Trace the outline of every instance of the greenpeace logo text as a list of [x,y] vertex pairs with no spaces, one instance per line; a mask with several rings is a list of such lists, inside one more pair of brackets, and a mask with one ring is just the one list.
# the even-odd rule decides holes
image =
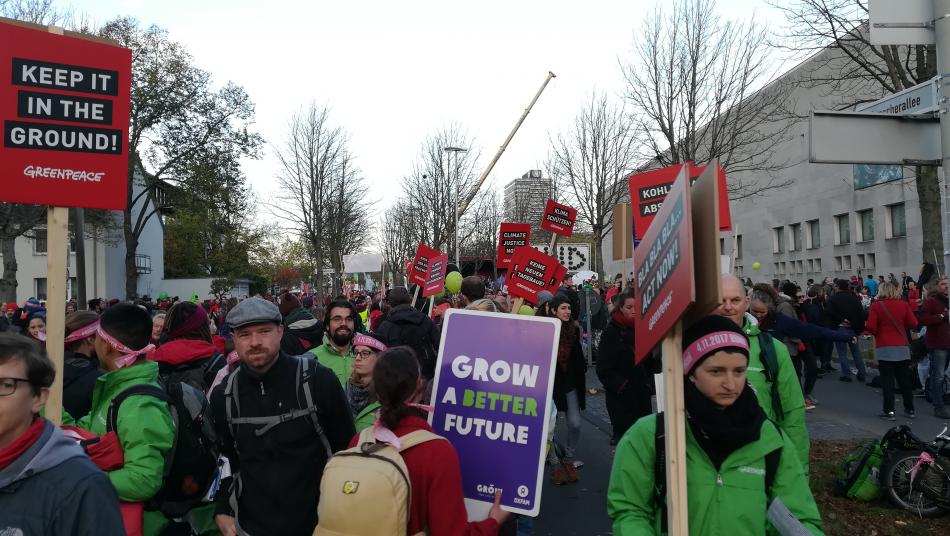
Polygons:
[[48,179],[65,180],[100,183],[104,177],[106,173],[91,171],[66,169],[28,165],[23,171],[24,176],[36,179]]

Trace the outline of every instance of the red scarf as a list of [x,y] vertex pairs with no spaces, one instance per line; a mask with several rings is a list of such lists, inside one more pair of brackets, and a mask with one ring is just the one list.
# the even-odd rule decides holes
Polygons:
[[24,434],[3,450],[0,450],[0,470],[4,469],[11,464],[32,446],[40,437],[45,427],[45,419],[36,418]]
[[626,317],[619,308],[612,311],[612,320],[616,323],[621,327],[633,330],[635,329],[635,321],[634,317]]

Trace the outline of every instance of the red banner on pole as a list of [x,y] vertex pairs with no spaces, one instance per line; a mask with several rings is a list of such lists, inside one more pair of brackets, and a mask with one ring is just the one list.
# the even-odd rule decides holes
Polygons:
[[520,247],[529,245],[531,226],[528,224],[512,223],[501,223],[500,227],[499,236],[497,258],[496,264],[498,268],[510,268],[516,249]]
[[410,283],[425,287],[429,279],[429,262],[439,256],[441,252],[419,242],[414,259],[407,275]]
[[448,262],[448,254],[443,253],[430,258],[428,264],[428,276],[422,290],[422,296],[425,298],[438,293],[443,289],[444,285],[445,274]]
[[549,198],[545,208],[540,227],[545,230],[549,231],[560,236],[571,237],[576,219],[577,211],[569,206],[560,204]]
[[[636,240],[643,240],[652,221],[659,211],[683,164],[632,175],[627,179],[633,208],[634,228]],[[717,187],[719,191],[719,200],[720,230],[728,230],[732,229],[727,186],[726,174],[720,167],[717,177]],[[689,162],[688,167],[689,177],[693,182],[701,175],[705,168]]]
[[538,301],[537,294],[544,290],[555,291],[568,270],[559,263],[556,258],[545,254],[530,246],[525,246],[517,249],[506,282],[510,296],[517,298],[522,298],[535,305]]
[[693,259],[688,169],[684,164],[668,192],[666,199],[655,218],[655,224],[650,226],[639,247],[635,250],[636,314],[635,360],[638,364],[667,334],[695,300],[694,264]]
[[128,168],[128,140],[130,105],[131,51],[118,46],[71,36],[65,36],[0,21],[0,117],[3,140],[0,146],[0,175],[3,179],[0,201],[46,205],[125,210],[127,206]]

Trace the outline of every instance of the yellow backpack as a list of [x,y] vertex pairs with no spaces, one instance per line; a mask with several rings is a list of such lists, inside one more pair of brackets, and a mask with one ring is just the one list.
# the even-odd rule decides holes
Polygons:
[[398,450],[386,443],[376,442],[372,428],[366,428],[360,435],[356,446],[335,454],[326,465],[321,481],[318,514],[319,523],[312,536],[406,536],[411,499],[411,486],[408,471],[400,452],[425,442],[445,439],[427,430],[417,430],[399,438],[401,445]]

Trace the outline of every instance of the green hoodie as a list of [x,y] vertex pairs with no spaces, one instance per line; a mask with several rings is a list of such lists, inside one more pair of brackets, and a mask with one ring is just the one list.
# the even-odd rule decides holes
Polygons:
[[748,382],[756,392],[759,403],[768,418],[776,422],[795,447],[806,475],[809,471],[809,437],[805,422],[804,398],[800,382],[785,344],[774,338],[772,340],[778,362],[778,394],[782,404],[783,418],[779,418],[772,406],[771,386],[766,378],[760,357],[759,328],[746,318],[743,329],[749,341],[750,355],[747,376]]
[[370,427],[375,423],[376,413],[380,408],[381,406],[379,402],[372,402],[362,409],[355,417],[355,424],[356,432],[359,433],[365,429]]
[[314,354],[319,363],[331,369],[337,377],[341,385],[345,387],[347,380],[351,375],[353,364],[355,360],[351,350],[344,354],[337,351],[331,344],[328,335],[324,334],[322,345],[312,348],[309,352]]
[[[150,499],[160,490],[163,480],[166,457],[174,442],[175,432],[172,418],[166,403],[152,396],[141,395],[129,397],[121,406],[116,423],[116,430],[125,459],[124,467],[107,473],[121,501],[140,502]],[[146,384],[158,385],[158,363],[146,361],[107,373],[98,378],[93,390],[92,405],[89,414],[78,421],[64,414],[64,424],[72,424],[97,435],[106,434],[106,420],[110,403],[119,393],[135,385]],[[152,526],[163,521],[146,512],[145,534],[157,534],[161,528]]]
[[[696,536],[729,535],[773,535],[778,533],[768,524],[765,485],[765,456],[781,446],[782,452],[772,488],[772,496],[779,498],[798,520],[815,535],[823,535],[821,519],[805,474],[794,452],[795,448],[788,437],[780,434],[772,422],[764,421],[759,439],[740,448],[727,457],[718,471],[693,436],[690,427],[686,425],[686,438],[689,533]],[[660,511],[654,500],[655,448],[656,415],[650,415],[639,420],[623,437],[617,446],[607,493],[609,517],[613,520],[613,532],[618,536],[660,535]]]

